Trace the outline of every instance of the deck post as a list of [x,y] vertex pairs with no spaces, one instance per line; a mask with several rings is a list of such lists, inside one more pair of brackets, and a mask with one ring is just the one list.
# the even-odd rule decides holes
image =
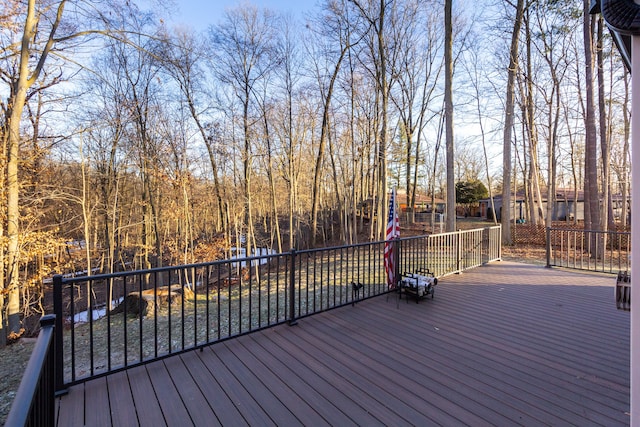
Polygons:
[[455,231],[456,239],[456,259],[457,257],[456,264],[456,273],[458,274],[462,272],[461,266],[462,250],[462,231],[460,228],[456,233]]
[[400,260],[401,258],[400,253],[402,246],[399,238],[392,239],[394,263],[393,266],[394,270],[393,275],[393,284],[392,282],[393,289],[397,289],[398,284],[400,275]]
[[293,326],[297,324],[295,313],[295,301],[296,303],[295,294],[295,273],[296,253],[296,249],[291,249],[290,254],[290,268],[289,275],[290,273],[289,282],[289,325]]
[[56,395],[61,395],[65,394],[69,391],[64,388],[63,351],[63,315],[62,311],[63,275],[53,275],[53,305],[55,317],[54,351],[54,374],[55,378],[54,382]]
[[[46,396],[43,397],[43,405],[45,409],[46,415],[52,423],[47,425],[54,425],[53,421],[55,418],[55,410],[56,384],[57,378],[63,376],[58,374],[57,367],[57,362],[59,358],[57,353],[58,349],[56,344],[57,336],[62,334],[62,329],[60,329],[56,326],[57,316],[48,314],[41,317],[40,322],[41,329],[45,330],[47,329],[53,332],[53,341],[48,344],[53,346],[53,354],[48,354],[45,358],[43,370],[46,373],[50,373],[52,368],[53,370],[54,381],[45,381],[46,386],[41,389],[46,392]],[[50,362],[52,356],[53,358],[53,363]],[[49,347],[48,353],[51,351]]]

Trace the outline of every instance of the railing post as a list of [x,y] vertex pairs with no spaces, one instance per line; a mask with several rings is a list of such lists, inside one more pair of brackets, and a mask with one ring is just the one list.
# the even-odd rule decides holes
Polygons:
[[461,273],[461,269],[462,247],[462,233],[460,229],[456,232],[456,244],[457,248],[456,265],[456,273]]
[[[58,358],[56,341],[58,335],[62,335],[62,329],[56,326],[58,316],[49,314],[41,317],[40,322],[41,329],[51,329],[53,332],[53,341],[48,345],[53,345],[53,354],[50,354],[45,357],[45,366],[43,366],[44,374],[49,373],[53,370],[54,382],[49,381],[45,381],[46,385],[42,390],[47,394],[42,397],[45,401],[43,406],[46,408],[47,416],[50,420],[48,425],[54,426],[55,413],[56,379],[58,378],[57,363]],[[51,363],[51,356],[53,359],[53,363]]]
[[393,289],[396,289],[399,281],[400,273],[400,263],[401,255],[400,257],[401,246],[400,241],[397,237],[392,240],[393,250],[393,258],[394,256],[393,265],[394,270],[393,275],[393,284],[392,282]]
[[52,352],[55,338],[55,315],[48,314],[40,318],[40,331],[23,376],[6,420],[5,426],[55,426],[55,385],[51,378],[52,371],[55,367],[52,366],[55,356]]
[[551,229],[550,227],[546,227],[546,266],[547,268],[551,268],[551,243],[550,239],[551,233]]
[[53,303],[55,318],[54,351],[54,365],[55,387],[56,395],[62,395],[68,392],[64,387],[63,353],[63,315],[62,311],[63,277],[62,275],[53,275]]
[[296,304],[295,295],[295,273],[296,253],[296,249],[291,249],[290,254],[290,266],[289,289],[289,325],[293,326],[297,324],[295,313],[295,302]]
[[491,248],[490,235],[490,227],[484,227],[482,233],[482,239],[481,260],[481,264],[487,264],[490,258],[491,251],[490,246]]

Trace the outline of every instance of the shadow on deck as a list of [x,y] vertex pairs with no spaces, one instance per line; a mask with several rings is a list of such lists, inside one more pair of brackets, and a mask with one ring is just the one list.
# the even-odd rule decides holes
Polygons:
[[57,426],[92,425],[202,426],[207,425],[475,425],[628,425],[630,421],[629,313],[616,310],[614,298],[615,277],[597,274],[586,274],[515,263],[500,262],[441,279],[434,298],[415,303],[383,296],[299,320],[297,326],[281,325],[180,355],[74,386],[58,401]]

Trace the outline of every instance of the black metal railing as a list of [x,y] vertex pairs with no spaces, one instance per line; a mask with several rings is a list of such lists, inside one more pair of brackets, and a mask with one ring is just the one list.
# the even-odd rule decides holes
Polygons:
[[54,360],[56,352],[52,350],[55,343],[54,337],[56,333],[55,324],[55,315],[44,315],[40,321],[41,329],[10,411],[5,426],[53,426],[55,418],[54,371],[55,365]]
[[[286,322],[293,324],[298,319],[388,292],[384,256],[385,241],[355,245],[299,251],[218,261],[207,263],[71,278],[54,276],[54,308],[60,333],[56,335],[56,390],[93,378]],[[393,240],[397,277],[404,271],[426,267],[440,276],[459,272],[500,258],[500,226],[489,228]]]
[[576,269],[616,274],[621,271],[626,271],[630,270],[631,232],[605,231],[594,231],[575,229],[554,228],[548,227],[546,231],[546,263],[547,267],[557,266]]

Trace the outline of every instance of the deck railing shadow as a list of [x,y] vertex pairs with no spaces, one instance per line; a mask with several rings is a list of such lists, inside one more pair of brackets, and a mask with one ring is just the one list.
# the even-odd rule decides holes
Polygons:
[[[385,241],[298,251],[188,265],[79,277],[54,276],[55,348],[55,389],[59,393],[78,383],[283,323],[295,323],[297,319],[389,292],[385,271],[384,249]],[[395,278],[405,271],[429,268],[438,277],[460,272],[501,258],[501,227],[496,227],[398,239],[392,241],[395,257]]]

